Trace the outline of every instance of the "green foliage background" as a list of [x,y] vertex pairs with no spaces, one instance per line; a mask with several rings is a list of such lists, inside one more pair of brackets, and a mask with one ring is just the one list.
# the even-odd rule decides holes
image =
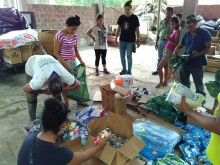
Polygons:
[[[64,5],[79,6],[90,6],[91,3],[95,3],[98,1],[94,0],[57,0],[55,1],[57,5]],[[108,6],[113,6],[113,4],[125,5],[123,4],[128,0],[103,0],[102,2],[106,4]]]

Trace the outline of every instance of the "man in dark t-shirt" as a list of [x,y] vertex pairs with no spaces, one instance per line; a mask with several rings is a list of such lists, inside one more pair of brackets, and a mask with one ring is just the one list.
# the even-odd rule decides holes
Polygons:
[[197,21],[195,16],[194,15],[190,15],[186,17],[185,22],[187,29],[188,27],[188,31],[184,34],[180,44],[176,47],[173,53],[173,56],[176,57],[177,53],[184,47],[186,48],[185,53],[190,55],[190,56],[189,60],[182,64],[182,67],[180,71],[180,79],[182,84],[189,88],[190,88],[190,79],[189,81],[190,74],[192,75],[193,79],[196,89],[196,93],[200,93],[201,94],[206,95],[204,91],[203,76],[204,72],[203,71],[203,66],[208,64],[207,63],[205,55],[209,50],[211,46],[211,36],[209,32],[203,29],[197,28]]
[[42,116],[42,123],[43,131],[39,133],[34,133],[27,136],[24,141],[19,151],[17,165],[66,165],[66,164],[70,165],[79,164],[89,159],[102,149],[106,143],[108,138],[104,139],[100,138],[99,144],[90,149],[80,153],[74,153],[68,149],[64,147],[60,147],[55,144],[58,134],[61,130],[61,128],[64,128],[66,124],[67,114],[68,110],[64,103],[54,98],[48,98],[44,103],[44,108]]

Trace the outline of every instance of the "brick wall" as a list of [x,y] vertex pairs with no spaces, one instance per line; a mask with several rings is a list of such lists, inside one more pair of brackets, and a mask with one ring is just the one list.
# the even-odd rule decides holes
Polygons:
[[[34,12],[36,17],[37,29],[54,29],[59,30],[65,28],[65,24],[66,20],[68,17],[77,15],[80,17],[81,23],[81,24],[77,31],[79,38],[86,37],[86,33],[88,29],[92,27],[95,24],[96,20],[97,11],[97,7],[94,3],[90,6],[64,6],[56,5],[36,4],[28,4],[28,11]],[[114,7],[114,9],[110,7],[104,7],[105,24],[108,25],[117,24],[117,20],[119,16],[123,10],[118,6]]]
[[[205,20],[213,19],[218,18],[220,18],[220,5],[198,5],[197,12],[198,15],[202,15]],[[182,12],[183,10],[183,8],[181,7],[175,7],[174,9],[174,13]]]

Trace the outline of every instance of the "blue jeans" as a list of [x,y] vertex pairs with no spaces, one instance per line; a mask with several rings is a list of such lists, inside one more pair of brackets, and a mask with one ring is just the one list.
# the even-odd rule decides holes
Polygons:
[[182,84],[189,88],[190,88],[190,80],[189,78],[191,73],[193,78],[193,79],[196,89],[196,93],[199,93],[205,96],[206,95],[204,91],[203,76],[204,72],[203,71],[203,67],[193,68],[182,67],[180,70],[180,79]]
[[[123,70],[121,71],[126,72],[126,69],[128,72],[126,73],[131,74],[132,66],[132,50],[135,43],[133,42],[128,42],[120,41],[119,44],[120,54],[122,66]],[[127,70],[126,66],[126,62],[125,55],[126,57],[126,53],[127,51],[127,56],[128,70]]]
[[158,67],[163,57],[163,52],[166,45],[168,41],[166,40],[159,39],[158,44],[158,58],[157,67]]
[[76,67],[77,65],[76,59],[72,60],[68,60],[66,61],[68,65],[69,64],[71,67],[73,71]]

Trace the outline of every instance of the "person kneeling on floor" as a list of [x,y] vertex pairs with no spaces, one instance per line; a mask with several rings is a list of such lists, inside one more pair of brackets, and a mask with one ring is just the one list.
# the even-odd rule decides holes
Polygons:
[[79,153],[75,152],[74,153],[68,149],[64,147],[60,147],[55,143],[59,133],[66,125],[67,115],[67,108],[64,103],[55,98],[47,98],[44,103],[44,108],[42,116],[42,123],[43,131],[39,133],[33,133],[28,135],[25,139],[19,151],[17,165],[56,165],[54,164],[61,165],[77,165],[93,157],[97,153],[106,145],[108,138],[104,139],[100,138],[99,143],[95,146],[85,151]]

